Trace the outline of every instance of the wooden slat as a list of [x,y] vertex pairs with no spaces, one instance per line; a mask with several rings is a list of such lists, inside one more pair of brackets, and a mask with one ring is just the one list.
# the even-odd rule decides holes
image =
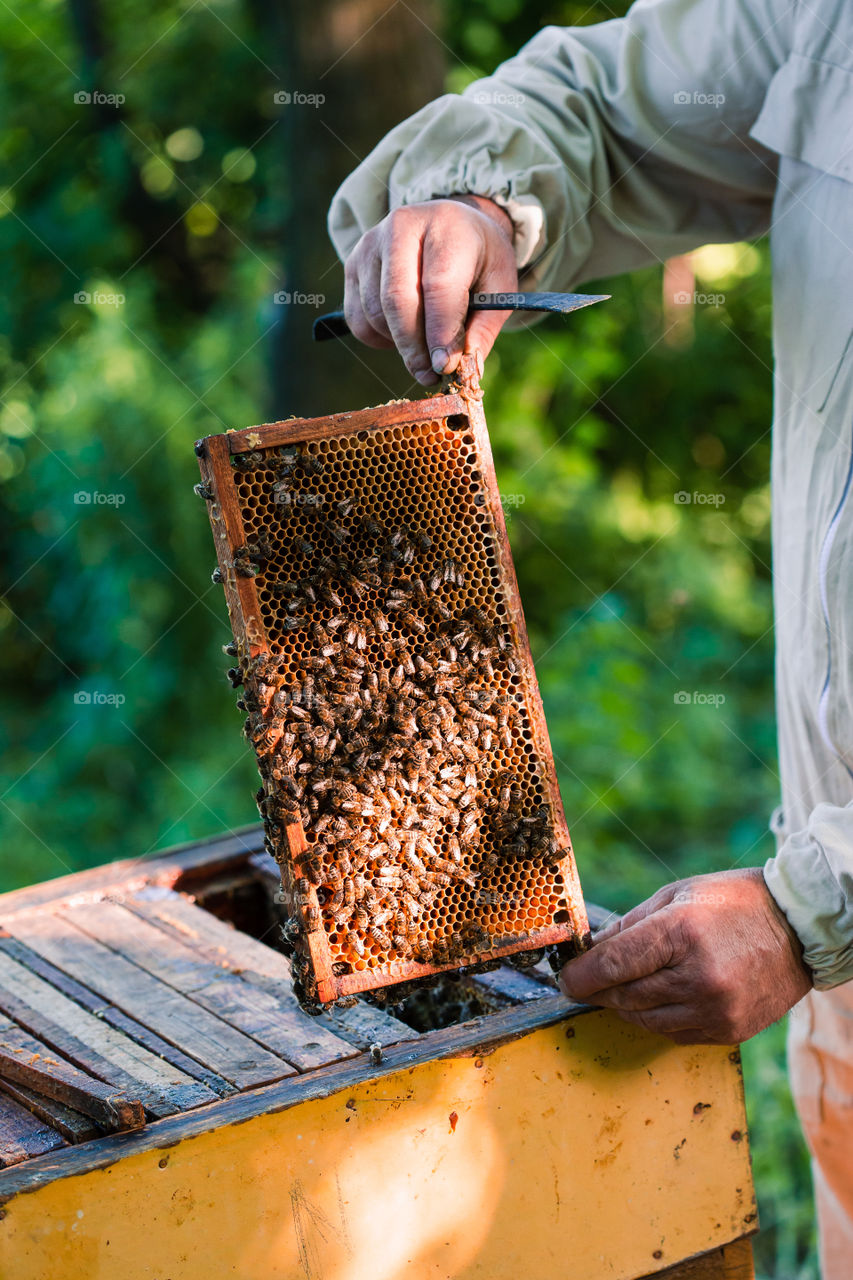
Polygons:
[[[196,951],[222,963],[227,960],[238,967],[246,980],[280,998],[293,1001],[290,962],[281,952],[235,929],[195,906],[183,895],[162,887],[152,887],[141,891],[125,902],[128,908],[167,929],[193,947]],[[418,1033],[397,1019],[375,1007],[360,1002],[350,1010],[331,1009],[310,1020],[315,1028],[333,1027],[336,1034],[358,1048],[364,1048],[377,1041],[385,1045],[418,1038]]]
[[18,912],[69,899],[102,896],[112,889],[122,891],[152,883],[180,887],[190,886],[222,869],[245,865],[250,854],[263,847],[263,829],[259,823],[231,832],[141,857],[125,859],[29,886],[0,895],[0,920],[5,920]]
[[539,999],[555,993],[553,985],[547,985],[525,972],[503,964],[499,969],[482,974],[472,975],[468,981],[487,996],[494,999],[497,1004],[517,1004],[532,1000]]
[[234,1092],[233,1085],[162,1038],[51,963],[21,942],[0,929],[0,950],[41,978],[58,991],[130,1040],[144,1047],[157,1059],[176,1068],[184,1075],[203,1084],[218,1098]]
[[749,1237],[744,1237],[727,1245],[679,1263],[641,1278],[641,1280],[755,1280],[752,1244]]
[[55,914],[35,913],[15,918],[9,931],[34,950],[178,1047],[188,1055],[204,1063],[242,1090],[293,1074],[292,1067],[197,1004],[156,979],[150,974],[72,926],[69,921]]
[[275,996],[247,982],[230,967],[228,953],[214,963],[154,923],[111,902],[65,908],[63,915],[69,922],[159,979],[300,1069],[308,1069],[353,1056],[355,1049],[298,1009],[293,993],[283,989]]
[[8,1080],[0,1080],[0,1089],[16,1102],[54,1129],[69,1142],[75,1145],[102,1136],[104,1131],[89,1117],[55,1100],[39,1094],[32,1090]]
[[58,1150],[66,1145],[60,1134],[40,1120],[5,1094],[0,1093],[0,1168],[6,1168],[38,1156]]
[[[395,401],[384,405],[334,415],[334,421],[341,433],[381,429],[404,423],[428,422],[458,414],[467,414],[467,404],[460,396],[450,393],[441,395],[432,395],[419,401]],[[230,453],[237,453],[262,447],[269,448],[297,440],[311,440],[328,438],[330,417],[313,418],[296,418],[227,432],[226,437]],[[206,448],[221,437],[211,436],[202,441]]]
[[4,1016],[0,1014],[0,1076],[14,1083],[21,1084],[84,1113],[112,1132],[142,1128],[145,1122],[143,1107],[139,1100],[97,1080],[65,1060],[53,1055],[48,1048]]
[[165,1063],[124,1035],[75,1003],[38,976],[0,950],[0,1009],[32,1034],[83,1070],[118,1089],[139,1097],[147,1111],[158,1117],[188,1109],[214,1100],[216,1094],[204,1085]]

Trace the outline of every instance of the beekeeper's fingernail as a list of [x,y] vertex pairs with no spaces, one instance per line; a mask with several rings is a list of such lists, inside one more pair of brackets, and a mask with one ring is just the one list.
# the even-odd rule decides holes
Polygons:
[[444,373],[449,362],[449,352],[444,348],[439,347],[432,350],[431,355],[432,366],[436,373],[440,374]]

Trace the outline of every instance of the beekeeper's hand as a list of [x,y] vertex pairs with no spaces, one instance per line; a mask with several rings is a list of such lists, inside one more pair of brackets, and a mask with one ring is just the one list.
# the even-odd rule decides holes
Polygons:
[[345,314],[350,330],[367,345],[385,348],[396,345],[410,372],[425,386],[438,382],[438,375],[455,371],[461,354],[477,351],[485,358],[509,312],[474,312],[465,327],[470,291],[509,292],[517,291],[517,272],[512,242],[512,223],[506,211],[489,199],[476,196],[458,196],[399,207],[363,235],[345,263]]
[[800,943],[769,893],[759,868],[699,876],[671,884],[597,935],[593,949],[569,962],[560,973],[560,985],[570,998],[615,1009],[624,1019],[663,1034],[680,1043],[733,1044],[747,1039],[784,1015],[813,986],[810,972],[803,963]]

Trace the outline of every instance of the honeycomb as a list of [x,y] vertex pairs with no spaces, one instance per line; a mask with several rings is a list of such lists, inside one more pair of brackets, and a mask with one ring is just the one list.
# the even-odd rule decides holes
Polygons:
[[373,413],[277,424],[199,442],[203,478],[236,640],[232,683],[241,685],[246,735],[255,748],[263,784],[258,796],[269,848],[281,865],[300,997],[310,1006],[434,973],[553,943],[583,944],[588,931],[556,784],[501,513],[474,370],[458,394],[385,406]]

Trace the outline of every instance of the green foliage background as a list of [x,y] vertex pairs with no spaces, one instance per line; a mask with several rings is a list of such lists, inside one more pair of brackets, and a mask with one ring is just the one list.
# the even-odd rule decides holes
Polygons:
[[[0,240],[6,272],[3,300],[0,523],[5,584],[0,613],[4,682],[1,890],[253,821],[254,772],[221,671],[220,645],[230,637],[221,591],[209,582],[213,553],[205,512],[194,497],[194,437],[268,417],[282,220],[300,194],[278,134],[253,6],[117,0],[110,9],[107,90],[128,95],[120,127],[73,101],[87,74],[87,55],[61,2],[38,0],[21,19],[4,5],[0,24],[7,60],[2,102]],[[587,896],[624,910],[677,875],[762,862],[772,849],[766,819],[776,800],[769,550],[770,298],[766,248],[698,282],[726,294],[723,306],[696,308],[693,339],[675,346],[665,340],[659,268],[605,283],[610,304],[501,339],[485,370],[487,409],[515,557],[566,807]],[[758,1243],[760,1274],[787,1280],[816,1277],[808,1169],[784,1080],[783,1028],[776,1026],[744,1049],[763,1230]],[[546,22],[589,22],[613,16],[610,8],[549,0],[443,0],[443,20],[453,89],[489,70]],[[125,296],[120,306],[75,304],[75,292],[99,290]],[[679,492],[722,495],[721,505],[675,502]],[[81,506],[78,492],[119,496]],[[124,700],[79,703],[81,692]]]

